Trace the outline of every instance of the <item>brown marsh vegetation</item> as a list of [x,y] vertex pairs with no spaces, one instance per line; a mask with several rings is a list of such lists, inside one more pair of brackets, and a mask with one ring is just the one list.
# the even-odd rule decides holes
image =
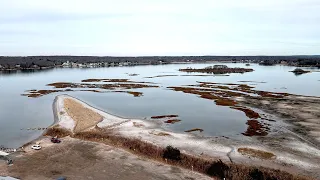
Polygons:
[[55,88],[96,88],[112,90],[119,89],[130,89],[147,88],[155,88],[159,87],[159,86],[143,84],[144,83],[110,83],[102,84],[84,83],[76,83],[60,82],[56,82],[58,83],[53,83],[46,85],[48,86],[52,86]]
[[86,79],[81,81],[82,82],[132,82],[128,80],[130,79]]
[[74,92],[78,91],[79,93],[79,91],[86,92],[93,92],[100,93],[103,91],[93,90],[76,90],[66,89],[64,90],[43,90],[27,91],[27,93],[26,94],[22,94],[20,95],[29,97],[33,98],[36,98],[46,95],[53,93],[62,92]]
[[268,134],[269,128],[269,127],[262,124],[259,121],[255,120],[248,120],[246,124],[248,125],[246,132],[242,133],[243,135],[248,136],[266,136]]
[[242,154],[243,155],[244,155],[257,158],[263,159],[267,160],[275,158],[276,156],[272,153],[260,150],[249,148],[238,148],[238,152]]
[[233,109],[240,110],[238,111],[243,111],[246,115],[247,117],[251,119],[255,119],[260,118],[260,114],[248,108],[242,107],[230,107]]
[[180,75],[158,75],[156,76],[144,77],[149,79],[153,78],[164,77],[175,77]]
[[157,119],[170,118],[175,118],[179,116],[177,115],[163,115],[159,116],[152,116],[151,119]]
[[168,119],[170,120],[166,120],[165,123],[173,124],[181,121],[182,120],[176,119]]
[[254,90],[254,87],[245,84],[227,83],[203,82],[199,82],[195,85],[190,85],[182,87],[167,87],[170,89],[176,91],[180,91],[189,94],[194,94],[201,98],[212,100],[214,101],[216,105],[221,106],[226,106],[231,108],[237,110],[244,112],[247,117],[251,119],[247,121],[248,128],[246,132],[242,133],[243,135],[248,136],[264,136],[268,134],[269,129],[268,124],[262,124],[256,119],[261,119],[262,121],[261,115],[257,112],[247,107],[241,106],[239,104],[235,98],[238,97],[251,97],[274,98],[282,98],[286,96],[291,95],[289,94]]
[[199,128],[196,128],[188,130],[184,131],[186,132],[195,132],[196,131],[203,132],[204,130]]
[[[152,79],[153,78],[168,77],[175,77],[179,76],[184,77],[188,76],[201,77],[206,77],[211,76],[209,77],[216,76],[218,75],[207,75],[199,74],[201,75],[197,74],[184,74],[182,75],[159,75],[155,76],[145,77],[144,78]],[[228,76],[230,75],[225,75],[224,73],[224,75],[220,74],[219,76]]]
[[[87,80],[82,80],[82,82],[106,82],[104,83],[95,84],[93,83],[79,83],[61,82],[51,83],[46,86],[50,86],[55,88],[56,89],[46,90],[31,90],[24,94],[21,95],[35,98],[39,97],[53,93],[62,92],[71,92],[78,91],[95,92],[99,93],[110,92],[114,92],[127,93],[132,95],[135,97],[139,97],[143,95],[143,93],[141,92],[129,91],[121,91],[124,90],[130,89],[153,88],[158,88],[159,86],[148,84],[150,82],[138,82],[130,81],[127,79],[85,79]],[[111,91],[106,91],[106,90],[110,90]]]

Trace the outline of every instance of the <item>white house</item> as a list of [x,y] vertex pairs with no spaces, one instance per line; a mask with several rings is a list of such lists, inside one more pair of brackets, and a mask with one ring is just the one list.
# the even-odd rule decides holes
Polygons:
[[10,154],[3,151],[0,151],[0,156],[6,156]]

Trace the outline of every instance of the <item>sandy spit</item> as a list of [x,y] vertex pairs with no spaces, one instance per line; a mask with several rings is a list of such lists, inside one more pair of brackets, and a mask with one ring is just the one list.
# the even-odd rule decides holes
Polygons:
[[[253,165],[279,169],[291,172],[297,171],[302,173],[315,172],[320,171],[320,167],[310,152],[307,158],[305,153],[301,158],[299,154],[293,154],[289,153],[284,150],[280,151],[271,147],[263,145],[255,141],[250,142],[246,141],[245,142],[227,139],[223,138],[203,137],[190,133],[178,133],[163,129],[160,122],[137,119],[121,118],[123,117],[116,116],[95,108],[80,100],[66,95],[61,95],[56,97],[56,111],[58,119],[57,123],[61,126],[68,129],[73,130],[76,125],[75,121],[69,116],[64,106],[65,99],[71,99],[75,102],[81,104],[83,107],[95,112],[102,116],[102,121],[92,124],[92,128],[96,126],[100,128],[110,129],[125,137],[136,138],[156,145],[161,147],[165,147],[169,145],[179,148],[182,152],[211,159],[221,159],[225,161],[231,161],[235,163],[244,163]],[[244,156],[237,152],[238,147],[248,147],[265,151],[270,152],[276,155],[276,159],[265,161],[258,159]],[[315,149],[317,155],[320,151]],[[158,135],[160,134],[167,134],[164,136]]]

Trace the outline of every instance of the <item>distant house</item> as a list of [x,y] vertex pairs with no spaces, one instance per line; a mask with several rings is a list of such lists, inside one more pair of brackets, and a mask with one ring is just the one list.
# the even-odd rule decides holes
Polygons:
[[209,66],[204,69],[226,69],[229,67],[225,65],[215,65],[213,66]]
[[3,151],[0,151],[0,157],[4,157],[9,155],[10,154]]
[[6,176],[7,177],[0,176],[0,179],[3,180],[20,180],[12,177]]
[[66,67],[70,67],[70,63],[71,62],[67,61],[61,64],[63,65],[61,66]]
[[213,68],[216,69],[227,69],[229,67],[225,65],[214,65]]
[[31,68],[36,69],[41,68],[37,65],[35,64],[31,66]]
[[76,68],[74,67],[78,67],[78,64],[73,62],[71,62],[71,67]]

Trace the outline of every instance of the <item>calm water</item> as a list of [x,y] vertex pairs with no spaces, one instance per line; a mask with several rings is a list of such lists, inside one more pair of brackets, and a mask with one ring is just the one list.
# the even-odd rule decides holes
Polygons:
[[[203,134],[209,136],[228,136],[232,138],[237,138],[242,137],[241,133],[245,131],[247,127],[245,123],[248,119],[242,112],[225,107],[216,106],[213,101],[198,98],[197,96],[169,90],[165,87],[172,86],[196,84],[196,81],[202,81],[228,83],[237,83],[237,81],[263,81],[268,82],[256,84],[256,89],[269,91],[284,92],[305,95],[320,96],[320,72],[315,72],[297,76],[289,72],[295,67],[277,66],[268,66],[250,65],[256,71],[243,74],[232,74],[229,76],[212,76],[208,77],[190,76],[164,77],[149,79],[143,78],[149,76],[186,74],[177,70],[186,67],[202,68],[213,64],[173,64],[175,65],[151,66],[121,67],[87,69],[56,69],[32,73],[12,73],[10,74],[0,73],[0,92],[1,96],[0,105],[0,145],[4,145],[10,147],[17,147],[39,136],[43,132],[39,131],[27,131],[26,128],[42,127],[46,127],[52,124],[53,120],[52,107],[52,102],[57,94],[53,94],[34,99],[22,96],[25,90],[36,89],[49,89],[46,84],[54,82],[79,82],[84,79],[93,78],[125,78],[136,81],[145,81],[158,83],[161,88],[139,89],[133,91],[139,91],[145,94],[141,97],[134,97],[128,94],[120,93],[71,92],[67,93],[74,96],[108,112],[124,117],[139,118],[149,117],[155,115],[178,114],[182,122],[172,125],[163,125],[167,128],[177,131],[184,131],[193,128],[200,128],[204,129]],[[226,64],[230,67],[245,67],[245,64]],[[140,76],[129,76],[125,73],[136,73]]]

